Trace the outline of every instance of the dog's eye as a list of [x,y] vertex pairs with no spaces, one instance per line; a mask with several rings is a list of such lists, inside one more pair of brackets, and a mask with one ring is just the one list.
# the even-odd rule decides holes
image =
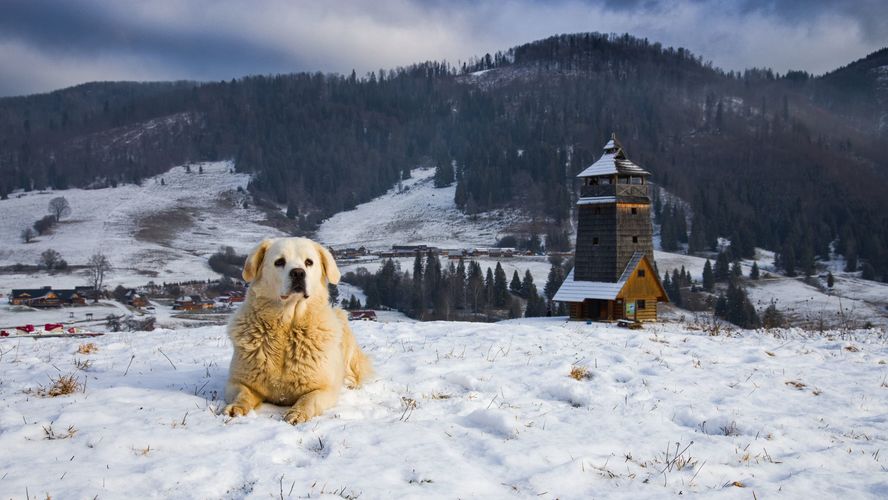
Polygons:
[[280,258],[278,258],[274,263],[275,266],[278,267],[282,267],[284,266],[286,262],[284,258],[282,257]]
[[306,259],[305,262],[306,267],[311,267],[313,264],[313,260],[311,259]]

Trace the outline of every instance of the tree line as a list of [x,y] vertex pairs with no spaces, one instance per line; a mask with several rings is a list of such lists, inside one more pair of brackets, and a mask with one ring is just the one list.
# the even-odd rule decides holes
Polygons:
[[[436,166],[435,185],[455,184],[455,204],[469,214],[501,207],[515,207],[561,230],[568,228],[577,190],[575,175],[600,156],[602,143],[615,131],[632,160],[652,172],[657,183],[687,202],[687,206],[664,205],[666,245],[687,244],[692,251],[711,247],[720,235],[748,248],[763,247],[777,251],[782,262],[829,259],[833,253],[844,256],[850,270],[859,270],[876,279],[888,279],[888,143],[878,130],[865,70],[884,61],[881,53],[818,79],[793,72],[780,76],[768,70],[721,71],[684,49],[672,49],[636,37],[585,33],[548,38],[454,66],[445,62],[429,62],[361,75],[301,74],[251,77],[207,84],[92,84],[38,96],[0,100],[0,198],[17,189],[103,186],[141,180],[188,161],[234,159],[238,171],[255,174],[249,190],[257,200],[288,207],[287,213],[308,232],[325,218],[385,192],[418,165]],[[139,130],[145,131],[135,142],[119,140]],[[682,210],[690,227],[680,228]],[[483,75],[471,74],[480,69],[493,70]]]

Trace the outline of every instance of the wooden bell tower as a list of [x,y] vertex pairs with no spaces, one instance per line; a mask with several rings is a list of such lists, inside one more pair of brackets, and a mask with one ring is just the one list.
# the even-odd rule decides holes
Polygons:
[[608,320],[627,319],[642,321],[655,320],[657,303],[668,300],[655,269],[652,236],[650,183],[650,173],[630,161],[614,135],[605,145],[601,158],[578,174],[582,182],[577,212],[578,218],[574,267],[554,299],[570,303],[571,318]]

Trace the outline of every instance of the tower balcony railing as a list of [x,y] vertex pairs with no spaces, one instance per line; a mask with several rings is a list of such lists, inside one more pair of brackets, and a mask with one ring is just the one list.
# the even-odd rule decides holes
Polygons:
[[643,197],[650,198],[650,192],[649,185],[645,184],[612,184],[608,185],[585,185],[581,187],[581,197],[599,197],[603,196],[636,197]]

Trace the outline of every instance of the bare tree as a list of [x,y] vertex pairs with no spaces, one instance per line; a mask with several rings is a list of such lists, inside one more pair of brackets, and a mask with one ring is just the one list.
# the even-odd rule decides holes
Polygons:
[[53,249],[48,249],[41,253],[41,255],[38,264],[43,266],[48,270],[53,270],[57,268],[63,260],[59,252]]
[[67,216],[71,213],[71,209],[69,203],[65,197],[57,197],[50,200],[49,205],[49,213],[55,217],[56,222],[59,222],[61,218]]
[[94,302],[98,301],[99,294],[103,286],[106,273],[110,271],[112,267],[106,256],[100,252],[97,252],[90,257],[87,263],[89,284],[93,287],[94,298]]
[[20,234],[21,239],[25,243],[30,243],[36,235],[35,230],[30,226],[23,229]]

